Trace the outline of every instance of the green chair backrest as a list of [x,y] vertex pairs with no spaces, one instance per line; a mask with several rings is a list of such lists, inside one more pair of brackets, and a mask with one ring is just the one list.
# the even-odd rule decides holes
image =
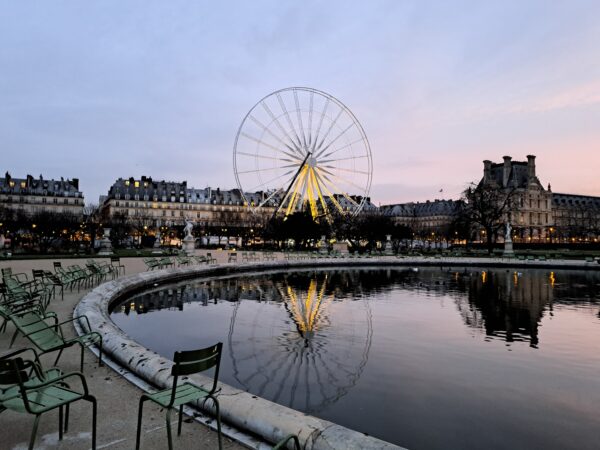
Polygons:
[[173,385],[173,395],[174,395],[178,377],[206,371],[214,367],[215,369],[212,388],[209,392],[214,393],[217,385],[219,372],[222,349],[222,343],[220,342],[215,345],[203,349],[187,351],[181,351],[175,352],[174,359],[174,363],[171,373],[174,378]]
[[6,359],[0,360],[0,385],[19,385],[29,380],[28,369],[22,358],[17,358],[13,359]]

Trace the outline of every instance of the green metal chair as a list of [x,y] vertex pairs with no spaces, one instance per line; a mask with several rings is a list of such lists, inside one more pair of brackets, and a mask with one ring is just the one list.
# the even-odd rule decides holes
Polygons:
[[63,322],[57,323],[56,316],[51,318],[56,322],[52,324],[47,324],[48,317],[40,317],[36,320],[31,318],[32,313],[29,313],[26,321],[20,314],[14,314],[10,316],[11,320],[21,334],[31,342],[35,348],[39,350],[41,354],[49,353],[59,351],[54,364],[57,364],[64,349],[68,348],[75,345],[79,345],[81,350],[80,363],[80,371],[83,372],[84,356],[84,348],[93,345],[98,345],[99,349],[99,366],[102,366],[102,337],[99,333],[89,331],[86,333],[70,339],[65,338],[62,329],[62,325],[82,319],[86,322],[87,330],[91,330],[89,322],[86,316],[74,317]]
[[[172,450],[172,435],[170,423],[170,415],[173,408],[179,407],[178,436],[181,432],[183,409],[184,405],[197,400],[204,399],[204,403],[208,398],[214,402],[216,414],[219,449],[222,449],[221,426],[219,403],[215,396],[218,391],[217,386],[222,349],[222,342],[204,349],[188,351],[175,352],[173,365],[171,374],[173,378],[172,388],[150,394],[144,394],[140,397],[136,441],[136,450],[140,448],[141,427],[144,401],[150,400],[166,409],[166,424],[169,450]],[[178,383],[178,377],[205,371],[214,367],[213,383],[210,390],[195,385],[190,382]]]
[[122,270],[123,275],[125,275],[126,271],[125,265],[121,264],[120,257],[116,256],[113,256],[110,258],[111,264],[116,272],[117,276],[119,275]]
[[[51,377],[42,370],[38,360],[25,360],[19,357],[8,359],[0,359],[0,386],[2,390],[0,396],[0,412],[7,410],[36,415],[28,449],[33,450],[40,417],[43,413],[59,408],[59,439],[62,440],[63,434],[63,409],[66,413],[64,424],[64,432],[68,432],[69,407],[71,403],[82,399],[92,403],[93,413],[92,450],[96,449],[96,426],[97,406],[96,399],[89,393],[85,377],[79,372],[58,375]],[[76,377],[81,385],[81,390],[71,389],[65,381]]]
[[288,436],[277,443],[273,448],[273,450],[288,449],[289,447],[287,446],[288,442],[292,441],[293,443],[293,450],[301,450],[301,448],[299,440],[297,436],[298,435],[288,435]]

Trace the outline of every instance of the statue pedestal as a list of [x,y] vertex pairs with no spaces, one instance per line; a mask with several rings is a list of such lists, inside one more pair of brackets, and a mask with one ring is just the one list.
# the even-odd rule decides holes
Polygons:
[[187,236],[183,239],[182,244],[182,249],[185,254],[189,256],[194,254],[195,248],[195,238],[192,236]]
[[513,248],[513,242],[511,241],[505,241],[504,246],[503,257],[513,257],[515,256]]
[[156,234],[155,241],[153,245],[152,255],[161,255],[164,253],[163,252],[160,245],[161,237],[160,232],[157,232]]
[[322,254],[327,254],[328,252],[328,247],[325,235],[323,235],[319,243],[319,253]]
[[334,243],[333,244],[333,251],[337,253],[344,254],[346,255],[349,254],[348,245],[346,242],[336,242]]
[[384,254],[387,255],[393,255],[393,249],[391,239],[391,235],[386,235],[386,241],[384,249]]
[[110,233],[111,229],[109,228],[105,228],[104,230],[104,234],[101,240],[100,241],[100,249],[98,253],[99,256],[106,256],[113,255],[112,242],[111,244],[110,237]]

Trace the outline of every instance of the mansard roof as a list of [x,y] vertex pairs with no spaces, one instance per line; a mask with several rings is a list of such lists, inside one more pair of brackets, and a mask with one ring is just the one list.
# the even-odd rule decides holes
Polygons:
[[60,180],[48,179],[44,179],[41,174],[38,179],[30,175],[25,178],[13,178],[7,171],[5,176],[0,178],[0,192],[4,194],[21,195],[55,196],[70,197],[83,197],[82,193],[79,189],[79,181],[76,177],[71,180],[65,180],[62,176]]
[[462,202],[458,200],[433,200],[435,201],[417,202],[412,202],[401,204],[385,205],[381,207],[384,214],[399,217],[415,217],[438,216],[448,216],[455,215],[461,206]]
[[[528,163],[521,161],[512,161],[508,183],[508,186],[519,188],[526,188],[528,184]],[[496,163],[491,165],[491,179],[501,186],[503,185],[504,167],[504,163]]]
[[552,196],[552,202],[554,207],[561,208],[582,207],[589,208],[600,209],[600,197],[594,196],[579,195],[575,194],[553,193]]

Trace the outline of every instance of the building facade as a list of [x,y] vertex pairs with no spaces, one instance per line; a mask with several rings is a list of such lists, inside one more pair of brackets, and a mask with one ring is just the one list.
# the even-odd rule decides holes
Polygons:
[[481,183],[503,190],[508,195],[512,195],[512,206],[506,220],[511,223],[513,231],[513,238],[517,240],[530,241],[544,241],[548,235],[548,231],[554,224],[552,205],[552,194],[549,184],[547,190],[541,183],[536,173],[535,155],[527,155],[527,161],[513,161],[510,156],[503,156],[503,163],[494,163],[488,160],[483,162],[484,166],[483,176]]
[[390,216],[396,225],[403,225],[408,227],[412,230],[416,237],[427,238],[434,237],[445,237],[452,240],[451,230],[450,229],[461,208],[462,202],[455,200],[436,200],[423,202],[412,202],[400,204],[384,205],[380,207],[383,214]]
[[[496,189],[500,189],[512,197],[510,211],[505,220],[509,221],[512,227],[513,241],[520,242],[545,243],[550,242],[597,242],[600,235],[600,197],[573,194],[553,193],[549,183],[545,188],[538,176],[536,170],[536,156],[528,155],[526,161],[513,161],[511,156],[504,156],[501,164],[487,160],[483,161],[483,176],[479,182]],[[451,200],[435,200],[421,203],[415,202],[382,206],[383,212],[393,217],[395,223],[409,226],[417,236],[424,236],[428,233],[442,234],[449,229],[460,210],[461,202]],[[484,241],[485,237],[482,230],[478,230],[478,239]],[[500,237],[504,232],[504,226],[500,231]]]
[[65,213],[71,214],[79,218],[83,216],[84,204],[84,195],[79,189],[79,181],[76,177],[68,181],[63,178],[59,180],[45,179],[40,175],[38,179],[28,175],[24,178],[13,178],[7,171],[4,177],[0,177],[0,206],[5,208],[31,216],[41,212],[48,212],[60,214]]
[[126,179],[120,178],[111,186],[107,196],[103,197],[101,208],[103,217],[112,218],[119,216],[154,227],[162,225],[182,225],[187,221],[207,226],[244,226],[251,227],[271,216],[275,211],[277,198],[268,199],[270,192],[258,192],[246,195],[252,206],[257,206],[266,200],[265,204],[258,210],[258,214],[253,213],[238,189],[226,190],[207,188],[201,189],[189,188],[186,181],[179,182],[157,181],[143,175],[140,179],[130,178]]

